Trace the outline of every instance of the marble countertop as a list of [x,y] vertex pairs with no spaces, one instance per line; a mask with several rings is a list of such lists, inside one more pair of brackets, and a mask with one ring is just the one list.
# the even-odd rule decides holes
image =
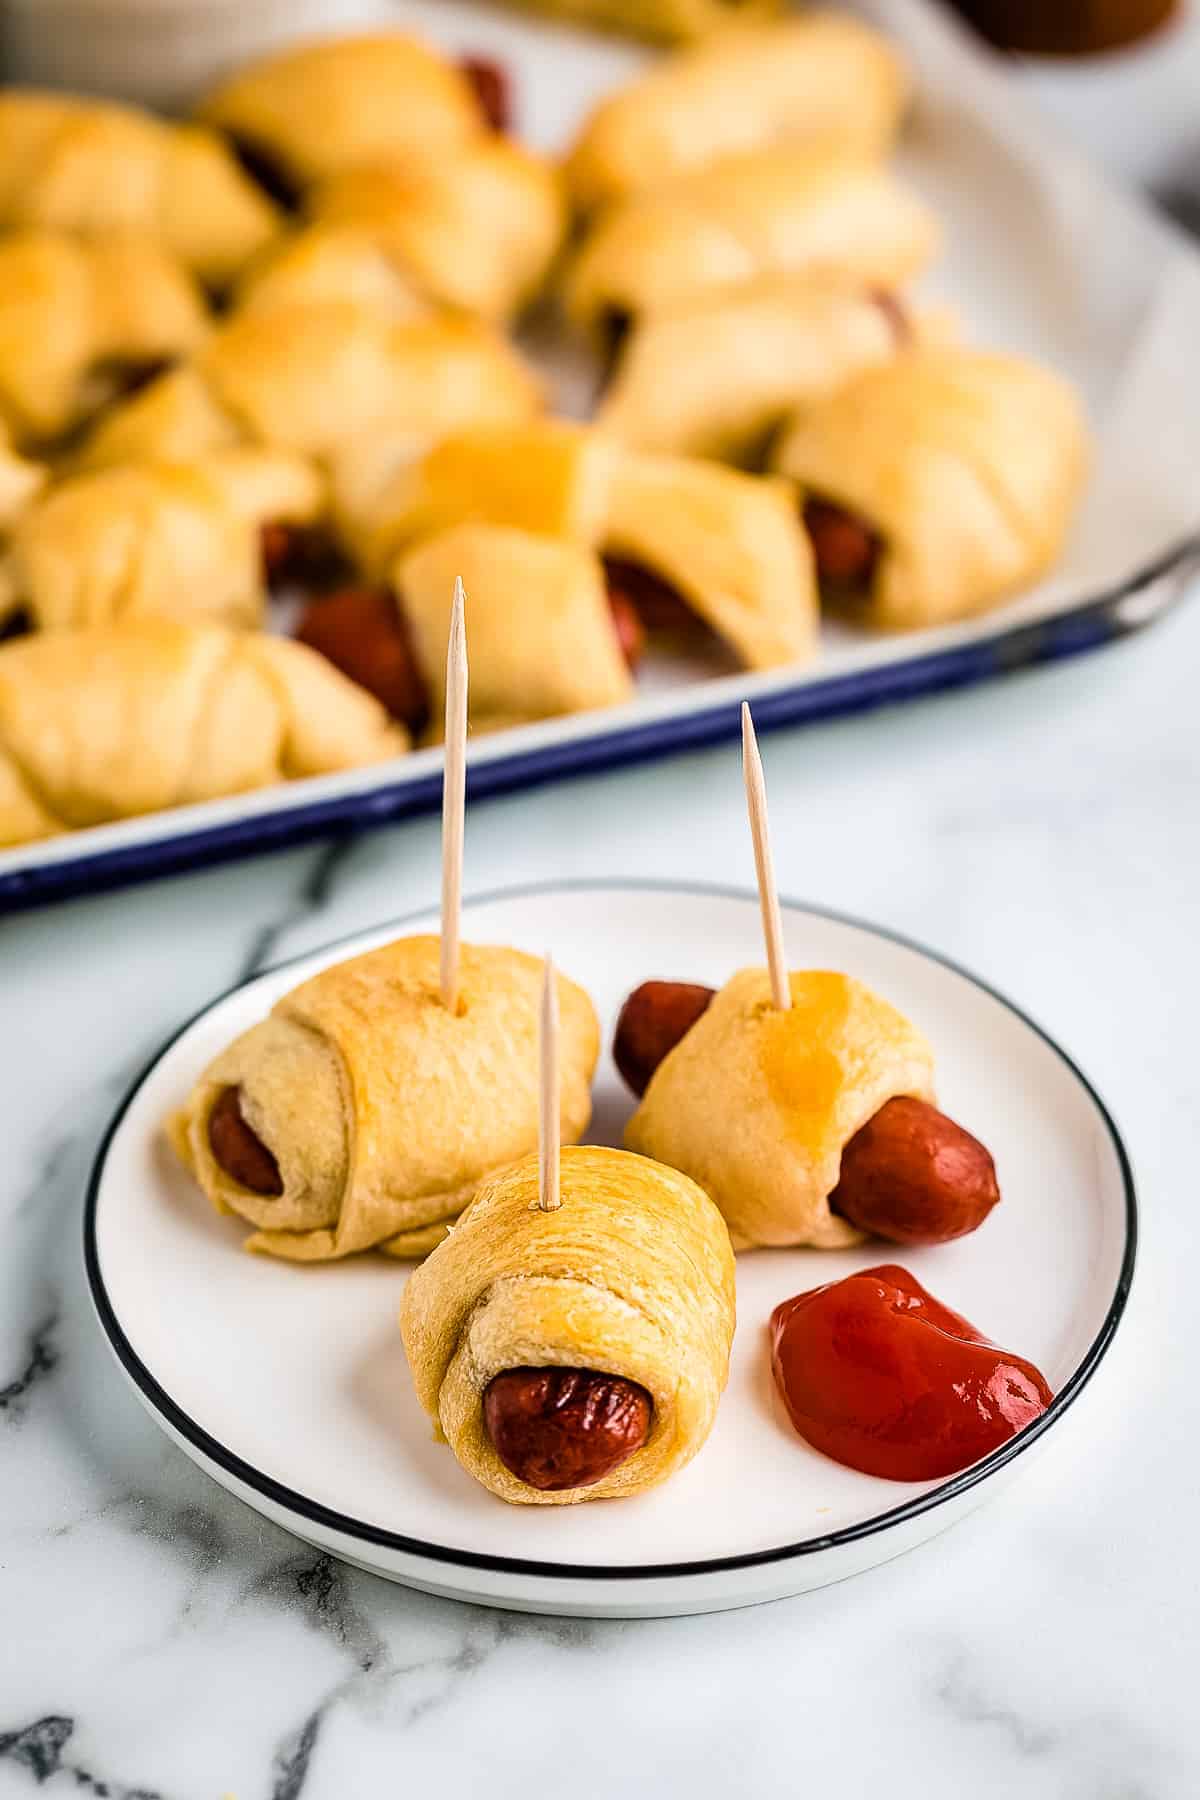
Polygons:
[[[844,1585],[754,1611],[656,1623],[597,1623],[510,1615],[428,1598],[339,1565],[274,1528],[216,1487],[159,1433],[121,1382],[86,1301],[80,1249],[81,1195],[100,1130],[131,1076],[172,1026],[244,974],[282,956],[430,901],[437,891],[437,825],[430,821],[0,923],[0,1043],[6,1139],[0,1193],[0,1800],[46,1791],[136,1800],[357,1800],[396,1791],[594,1797],[619,1792],[966,1796],[981,1800],[1191,1800],[1200,1790],[1194,1673],[1200,1662],[1197,1451],[1188,1270],[1200,1253],[1195,1020],[1199,1013],[1200,769],[1200,595],[1189,606],[1124,646],[987,687],[766,740],[781,889],[873,918],[935,944],[1004,988],[1074,1051],[1114,1108],[1135,1157],[1145,1214],[1142,1255],[1129,1318],[1071,1433],[998,1500],[922,1550]],[[738,760],[727,748],[480,806],[469,825],[468,887],[585,874],[751,879]]]

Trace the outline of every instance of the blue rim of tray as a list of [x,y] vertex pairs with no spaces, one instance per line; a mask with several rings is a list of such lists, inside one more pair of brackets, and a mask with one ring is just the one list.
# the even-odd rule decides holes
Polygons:
[[[755,721],[759,732],[811,723],[909,700],[941,690],[983,682],[1030,666],[1074,656],[1126,637],[1167,613],[1185,593],[1189,578],[1200,566],[1199,532],[1178,543],[1107,592],[1045,619],[1015,625],[982,639],[871,668],[777,689],[754,698]],[[351,834],[437,810],[441,801],[441,771],[437,768],[423,777],[305,803],[290,800],[276,812],[263,812],[149,841],[0,872],[0,914],[300,845],[326,836]],[[699,748],[736,737],[740,730],[740,697],[687,713],[598,731],[579,739],[503,755],[467,769],[468,801]]]
[[[996,1001],[1029,1028],[1064,1064],[1088,1095],[1107,1134],[1121,1175],[1126,1236],[1114,1291],[1096,1336],[1044,1414],[1005,1445],[933,1489],[858,1524],[792,1544],[725,1557],[646,1565],[585,1565],[495,1555],[432,1543],[358,1520],[296,1492],[224,1447],[167,1394],[130,1344],[108,1296],[101,1269],[96,1230],[99,1195],[110,1146],[140,1088],[174,1044],[200,1018],[233,993],[271,971],[259,971],[200,1008],[161,1045],[131,1085],[104,1134],[90,1174],[83,1215],[83,1246],[87,1281],[100,1326],[119,1364],[148,1407],[201,1456],[261,1497],[308,1523],[358,1542],[441,1565],[545,1579],[594,1582],[689,1578],[777,1564],[854,1544],[915,1519],[962,1496],[1027,1452],[1065,1414],[1100,1366],[1126,1310],[1136,1265],[1139,1215],[1134,1174],[1121,1134],[1102,1098],[1076,1062],[1049,1033],[1009,997],[958,962],[911,937],[841,911],[781,896],[783,907],[859,929],[910,950],[951,971]],[[648,892],[697,895],[758,903],[753,891],[725,885],[633,879],[577,878],[517,885],[470,896],[463,908],[557,892]],[[361,940],[372,933],[361,929],[316,950],[308,950],[273,966],[276,971]],[[386,924],[385,929],[398,931],[430,914],[428,906]]]

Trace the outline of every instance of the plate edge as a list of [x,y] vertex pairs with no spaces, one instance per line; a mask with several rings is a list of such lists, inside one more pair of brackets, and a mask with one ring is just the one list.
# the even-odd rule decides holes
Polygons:
[[[954,1500],[1013,1462],[1065,1414],[1099,1367],[1125,1314],[1136,1266],[1139,1222],[1136,1186],[1130,1157],[1111,1112],[1087,1075],[1046,1029],[1001,991],[963,965],[907,935],[834,908],[781,896],[783,908],[864,930],[928,958],[977,987],[1027,1025],[1070,1070],[1091,1100],[1107,1133],[1120,1170],[1125,1202],[1125,1239],[1116,1285],[1100,1328],[1069,1379],[1040,1418],[987,1457],[934,1488],[860,1524],[771,1549],[681,1563],[628,1565],[584,1565],[500,1556],[433,1544],[356,1520],[292,1490],[225,1448],[166,1393],[129,1343],[109,1299],[100,1267],[95,1225],[99,1192],[110,1145],[136,1095],[167,1052],[204,1014],[252,982],[327,950],[336,950],[368,934],[362,929],[285,959],[240,980],[193,1013],[162,1042],[130,1084],[103,1133],[89,1175],[83,1212],[84,1266],[91,1302],[109,1348],[152,1412],[161,1412],[180,1436],[239,1482],[303,1519],[363,1543],[442,1564],[546,1580],[617,1581],[684,1579],[764,1566],[851,1545],[905,1523]],[[464,899],[464,909],[504,900],[580,891],[680,893],[758,903],[753,891],[731,885],[633,878],[592,877],[519,884],[476,893]],[[428,905],[371,929],[401,929],[432,911]]]

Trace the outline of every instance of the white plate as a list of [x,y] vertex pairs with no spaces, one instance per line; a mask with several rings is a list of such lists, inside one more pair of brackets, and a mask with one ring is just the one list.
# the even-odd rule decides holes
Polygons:
[[[1137,1213],[1128,1161],[1113,1122],[1079,1070],[1037,1027],[975,979],[916,946],[847,919],[788,904],[784,919],[792,965],[843,968],[880,990],[928,1031],[938,1055],[940,1100],[994,1151],[1005,1201],[975,1237],[901,1257],[936,1295],[1043,1370],[1059,1397],[1044,1418],[1010,1445],[947,1483],[893,1484],[840,1467],[806,1447],[783,1418],[768,1372],[764,1327],[773,1305],[798,1291],[896,1255],[879,1244],[852,1252],[770,1251],[741,1256],[738,1267],[738,1325],[730,1383],[709,1443],[686,1471],[644,1498],[551,1510],[505,1506],[476,1484],[432,1438],[414,1395],[395,1321],[406,1267],[376,1256],[307,1269],[241,1254],[242,1226],[217,1216],[163,1146],[159,1126],[211,1057],[286,991],[322,966],[397,935],[395,923],[296,960],[233,991],[196,1018],[160,1053],[122,1104],[96,1162],[84,1225],[90,1283],[102,1325],[123,1369],[162,1428],[220,1483],[299,1536],[379,1573],[435,1592],[529,1610],[633,1617],[738,1607],[825,1584],[887,1559],[938,1532],[997,1489],[1038,1444],[1055,1441],[1062,1414],[1098,1365],[1122,1314],[1132,1271]],[[757,901],[746,893],[592,882],[502,893],[469,903],[465,928],[470,939],[545,951],[593,994],[608,1036],[624,993],[651,975],[718,983],[760,954]],[[593,1140],[617,1143],[631,1105],[606,1055],[598,1074]],[[437,929],[427,915],[403,921],[403,930]]]

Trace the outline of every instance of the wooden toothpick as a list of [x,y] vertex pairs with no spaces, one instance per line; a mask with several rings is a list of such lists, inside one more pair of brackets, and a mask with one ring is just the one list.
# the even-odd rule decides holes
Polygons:
[[784,949],[781,913],[775,879],[770,841],[764,776],[749,704],[744,702],[742,709],[743,768],[750,825],[753,843],[763,931],[774,1004],[782,1011],[791,1007],[790,985]]
[[556,974],[551,956],[546,954],[540,1013],[539,1053],[540,1063],[539,1146],[539,1208],[546,1212],[557,1210],[562,1205],[560,1185],[559,1014]]
[[446,666],[445,740],[443,792],[440,982],[442,1002],[451,1013],[457,1011],[459,976],[459,951],[465,804],[465,764],[468,688],[468,669],[465,624],[465,598],[461,577],[455,579]]

